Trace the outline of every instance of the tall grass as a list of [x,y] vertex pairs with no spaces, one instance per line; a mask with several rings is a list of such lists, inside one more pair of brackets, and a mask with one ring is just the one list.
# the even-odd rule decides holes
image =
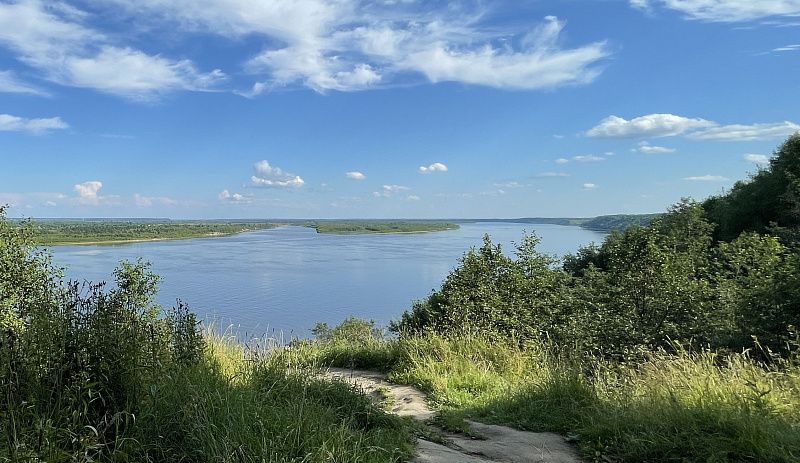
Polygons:
[[767,365],[754,361],[747,352],[722,356],[710,351],[689,352],[676,347],[675,352],[644,352],[639,362],[622,364],[576,355],[565,354],[566,350],[533,345],[523,349],[513,344],[494,343],[478,338],[447,339],[429,334],[399,341],[397,348],[401,353],[391,376],[397,381],[416,385],[430,393],[431,403],[443,412],[442,422],[457,430],[460,419],[469,418],[536,431],[557,431],[577,441],[584,456],[599,461],[624,462],[726,462],[733,461],[800,462],[800,368],[791,362]]
[[117,295],[105,296],[100,287],[92,287],[87,297],[71,294],[58,310],[42,311],[19,333],[3,333],[0,349],[4,362],[0,371],[0,462],[82,462],[99,461],[122,462],[398,462],[413,454],[414,435],[406,422],[382,410],[354,386],[344,382],[319,379],[313,369],[290,362],[272,344],[238,344],[230,337],[197,333],[194,318],[183,305],[158,318],[125,309]]

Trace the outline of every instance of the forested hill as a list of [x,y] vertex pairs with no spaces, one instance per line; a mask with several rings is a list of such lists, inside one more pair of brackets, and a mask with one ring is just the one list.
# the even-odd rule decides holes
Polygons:
[[632,225],[647,226],[650,224],[651,220],[661,215],[660,213],[653,213],[651,214],[626,214],[604,215],[591,218],[559,217],[533,217],[510,219],[482,219],[470,220],[470,222],[500,222],[519,223],[542,224],[548,224],[568,226],[579,226],[586,229],[592,230],[609,232],[613,230],[623,231]]
[[596,217],[585,221],[579,225],[583,228],[599,231],[623,231],[632,225],[636,225],[644,227],[649,226],[652,220],[662,215],[658,213],[652,214],[627,214],[605,215]]

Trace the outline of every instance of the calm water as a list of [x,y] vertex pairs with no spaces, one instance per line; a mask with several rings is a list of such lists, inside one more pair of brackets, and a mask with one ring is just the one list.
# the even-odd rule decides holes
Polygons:
[[152,269],[164,278],[158,298],[161,305],[172,306],[180,298],[202,319],[226,326],[231,325],[241,334],[260,335],[282,331],[286,339],[293,336],[308,337],[310,328],[319,321],[335,324],[352,315],[386,324],[410,308],[412,301],[426,297],[431,290],[438,287],[464,253],[474,246],[479,247],[486,232],[509,254],[513,249],[511,242],[521,241],[523,230],[534,231],[542,240],[538,248],[540,252],[562,255],[577,250],[578,246],[601,241],[605,235],[575,227],[504,223],[462,224],[459,230],[421,234],[393,235],[324,235],[307,228],[289,227],[252,232],[226,237],[107,246],[58,246],[53,248],[54,262],[67,267],[67,278],[94,281],[110,281],[113,269],[121,259],[135,260],[138,256],[152,263]]

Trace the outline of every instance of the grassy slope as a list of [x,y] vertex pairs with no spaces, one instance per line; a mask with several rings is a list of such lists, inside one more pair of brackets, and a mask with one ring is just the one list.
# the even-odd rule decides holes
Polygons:
[[715,353],[678,351],[677,355],[651,351],[641,363],[616,365],[581,355],[566,358],[543,346],[511,347],[474,338],[448,340],[432,335],[395,341],[364,341],[365,337],[298,346],[290,353],[293,362],[382,369],[395,381],[416,386],[427,392],[433,405],[442,412],[439,422],[455,431],[468,429],[462,419],[467,418],[529,430],[558,432],[576,439],[584,456],[592,460],[614,462],[675,461],[688,462],[727,461],[800,462],[800,369],[793,360],[769,367],[754,362],[744,353],[721,359]]

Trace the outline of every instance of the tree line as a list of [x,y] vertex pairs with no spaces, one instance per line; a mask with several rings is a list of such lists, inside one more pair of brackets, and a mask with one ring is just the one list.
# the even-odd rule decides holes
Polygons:
[[762,353],[787,354],[798,347],[796,327],[800,327],[800,134],[789,137],[775,152],[768,165],[750,176],[750,180],[737,182],[729,192],[700,201],[684,199],[646,226],[631,226],[623,232],[613,231],[601,244],[584,247],[560,261],[535,250],[539,240],[535,235],[524,236],[510,257],[487,236],[482,247],[467,252],[439,289],[415,304],[392,327],[402,335],[431,331],[450,337],[472,332],[523,343],[542,340],[612,357],[625,357],[643,349],[668,348],[677,344],[739,351],[757,346]]

